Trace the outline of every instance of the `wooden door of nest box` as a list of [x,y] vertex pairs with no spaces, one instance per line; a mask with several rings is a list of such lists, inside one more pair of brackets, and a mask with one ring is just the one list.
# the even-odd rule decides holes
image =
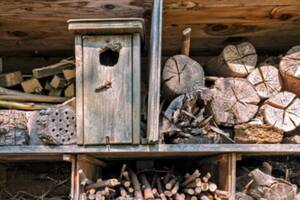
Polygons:
[[144,23],[143,19],[89,19],[87,20],[69,20],[69,30],[75,32],[76,75],[76,85],[77,103],[76,107],[77,115],[77,126],[78,144],[88,145],[107,144],[138,144],[140,141],[140,76],[141,54],[142,45],[144,40]]

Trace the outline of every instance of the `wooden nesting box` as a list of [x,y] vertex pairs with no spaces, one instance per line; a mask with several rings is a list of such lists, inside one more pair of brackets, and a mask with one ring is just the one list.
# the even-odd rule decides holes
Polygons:
[[77,122],[78,144],[88,145],[107,144],[138,144],[140,140],[140,80],[141,50],[144,38],[144,23],[143,19],[131,19],[107,19],[73,20],[68,21],[70,30],[75,32],[76,76],[76,86],[77,104],[76,108],[77,114]]

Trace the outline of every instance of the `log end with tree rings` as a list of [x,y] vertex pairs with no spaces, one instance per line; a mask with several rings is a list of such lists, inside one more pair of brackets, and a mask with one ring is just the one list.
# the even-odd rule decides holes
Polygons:
[[255,48],[250,42],[244,42],[236,45],[227,45],[219,56],[211,59],[208,63],[206,68],[205,68],[208,75],[224,77],[245,77],[255,69],[257,62],[257,56]]
[[286,132],[292,131],[296,129],[296,128],[300,126],[300,100],[295,94],[290,92],[284,91],[285,92],[281,92],[267,100],[262,108],[261,107],[265,123],[271,125]]
[[298,51],[300,47],[296,46],[288,51],[287,55],[283,57],[279,65],[280,74],[281,74],[283,81],[283,86],[285,90],[293,92],[299,96],[300,96],[300,86],[299,88],[300,82],[300,51]]
[[192,91],[196,89],[200,86],[201,87],[205,85],[204,72],[202,66],[197,62],[189,57],[184,55],[175,55],[167,60],[163,70],[163,88],[165,92],[168,97],[172,97]]
[[248,80],[241,78],[219,78],[215,83],[214,87],[211,89],[213,97],[210,103],[210,108],[213,115],[214,119],[218,125],[231,126],[247,122],[253,118],[256,114],[258,110],[257,104],[261,101],[254,87]]
[[57,105],[59,106],[54,106],[47,109],[39,111],[39,115],[36,121],[38,134],[43,143],[47,144],[62,145],[72,144],[76,144],[76,115],[74,110],[72,107],[65,105]]
[[282,82],[280,77],[279,70],[275,67],[271,65],[264,65],[255,69],[248,75],[247,79],[255,88],[257,92],[257,93],[261,99],[266,99],[271,97],[277,94],[281,91],[282,87]]

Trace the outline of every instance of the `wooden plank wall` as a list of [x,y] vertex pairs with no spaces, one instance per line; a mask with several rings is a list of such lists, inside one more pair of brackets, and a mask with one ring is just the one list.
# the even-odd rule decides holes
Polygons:
[[[171,55],[179,52],[180,40],[180,32],[189,25],[193,28],[192,34],[191,55],[217,54],[227,42],[243,39],[248,39],[257,47],[263,51],[284,50],[300,42],[299,32],[300,14],[300,1],[296,0],[196,0],[189,1],[177,0],[165,0],[163,40],[163,55]],[[147,24],[147,34],[146,41],[149,41],[149,22],[151,15],[151,0],[86,0],[82,1],[74,0],[54,0],[56,1],[42,0],[37,1],[31,0],[8,0],[0,2],[0,56],[15,55],[19,56],[24,55],[30,56],[35,55],[54,55],[73,54],[74,45],[74,38],[72,34],[67,31],[67,27],[66,20],[73,18],[97,18],[120,17],[145,17]]]

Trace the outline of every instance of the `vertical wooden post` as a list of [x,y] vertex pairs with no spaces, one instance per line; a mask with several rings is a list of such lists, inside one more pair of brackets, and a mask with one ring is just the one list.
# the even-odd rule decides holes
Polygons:
[[0,73],[4,72],[3,71],[3,59],[4,58],[0,57]]
[[75,56],[76,66],[76,97],[77,95],[76,102],[76,120],[77,128],[76,126],[77,138],[77,143],[80,145],[84,144],[84,139],[83,126],[84,128],[83,121],[83,96],[84,98],[82,82],[83,84],[83,64],[82,39],[80,35],[76,35],[75,38],[75,52],[76,58]]
[[148,108],[147,136],[148,143],[156,143],[159,139],[159,119],[160,91],[161,69],[161,50],[162,34],[163,0],[153,0],[152,18],[151,27],[150,43],[149,60],[150,75],[149,84]]

